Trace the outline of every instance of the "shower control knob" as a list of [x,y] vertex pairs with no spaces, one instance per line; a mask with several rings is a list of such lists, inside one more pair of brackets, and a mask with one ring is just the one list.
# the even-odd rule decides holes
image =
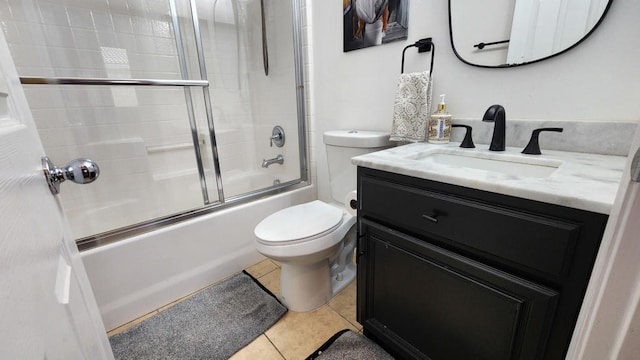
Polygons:
[[277,147],[281,147],[284,146],[285,140],[285,135],[284,130],[281,126],[277,125],[272,129],[272,132],[270,140],[270,146],[273,147],[274,143]]
[[66,180],[68,180],[78,184],[87,184],[93,182],[99,177],[100,171],[96,162],[86,158],[79,158],[71,161],[63,167],[55,167],[48,157],[44,156],[43,155],[42,160],[43,171],[51,192],[55,195],[59,193],[60,189],[60,184]]

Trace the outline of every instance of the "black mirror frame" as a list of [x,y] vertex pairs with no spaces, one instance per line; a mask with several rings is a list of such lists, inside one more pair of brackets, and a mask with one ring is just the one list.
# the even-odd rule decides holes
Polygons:
[[459,60],[464,63],[475,67],[486,68],[509,68],[521,66],[535,63],[555,57],[564,53],[576,47],[591,35],[599,26],[603,21],[607,14],[614,0],[609,0],[607,5],[598,21],[588,33],[584,35],[581,39],[571,46],[561,51],[546,57],[531,61],[515,64],[507,64],[491,66],[492,65],[483,65],[471,63],[461,57],[457,51],[454,44],[451,14],[451,0],[448,0],[449,33],[451,46],[454,53]]

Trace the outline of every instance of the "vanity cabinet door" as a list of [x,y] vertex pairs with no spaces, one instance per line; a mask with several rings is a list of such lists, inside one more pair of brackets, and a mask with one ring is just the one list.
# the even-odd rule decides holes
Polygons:
[[359,277],[358,282],[359,318],[364,327],[366,335],[376,339],[397,356],[404,358],[458,359],[542,359],[553,319],[558,296],[557,292],[472,260],[373,222],[364,219],[361,224],[360,255],[358,266]]

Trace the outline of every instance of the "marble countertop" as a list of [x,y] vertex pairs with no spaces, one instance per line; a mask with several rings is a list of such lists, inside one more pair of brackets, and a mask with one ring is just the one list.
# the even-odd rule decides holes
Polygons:
[[[472,188],[497,193],[605,214],[610,213],[623,172],[627,158],[623,156],[605,155],[547,150],[541,155],[524,155],[519,152],[523,149],[507,147],[506,151],[500,152],[489,151],[486,145],[479,145],[474,149],[461,149],[458,143],[441,144],[413,143],[359,156],[352,158],[352,163],[359,166]],[[533,170],[531,175],[524,174],[529,170]],[[485,163],[494,170],[484,168]]]

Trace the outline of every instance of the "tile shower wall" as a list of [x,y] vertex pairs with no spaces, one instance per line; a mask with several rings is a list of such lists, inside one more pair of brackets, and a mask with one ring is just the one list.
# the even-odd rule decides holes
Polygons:
[[[24,86],[48,156],[58,165],[80,156],[91,158],[100,164],[102,172],[100,180],[90,186],[63,190],[61,197],[77,238],[203,206],[184,94],[182,88],[67,86]],[[299,178],[297,134],[290,11],[288,0],[267,2],[271,71],[269,77],[260,74],[262,63],[260,23],[250,19],[259,19],[259,1],[238,2],[240,19],[230,25],[225,11],[206,8],[211,3],[228,4],[232,1],[197,2],[213,105],[213,111],[226,197],[272,185],[274,180],[287,181]],[[72,0],[34,1],[2,0],[0,4],[0,19],[20,76],[181,79],[175,39],[167,0]],[[217,200],[202,90],[194,89],[193,95],[205,168],[211,180],[207,182],[211,201]],[[187,2],[178,0],[178,11],[187,52],[190,78],[199,79],[191,20]],[[276,123],[285,127],[289,140],[284,149],[269,148],[271,129]],[[275,157],[278,152],[285,156],[285,165],[261,169],[262,158]]]
[[91,1],[71,0],[37,1],[4,0],[0,3],[2,14],[2,23],[13,56],[20,73],[35,76],[121,77],[175,79],[181,79],[167,1],[152,0],[142,1],[95,0]]

